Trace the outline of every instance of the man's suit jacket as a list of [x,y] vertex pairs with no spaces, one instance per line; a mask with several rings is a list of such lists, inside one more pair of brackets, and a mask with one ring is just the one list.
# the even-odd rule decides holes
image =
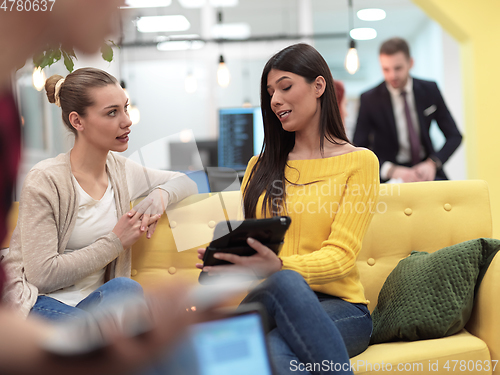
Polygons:
[[[432,155],[440,160],[444,164],[461,143],[462,137],[444,101],[436,83],[413,78],[413,88],[420,131],[420,140],[425,152],[425,159]],[[359,112],[353,142],[357,146],[369,148],[378,156],[380,165],[387,161],[397,164],[396,157],[399,150],[399,143],[395,119],[390,94],[384,81],[381,84],[361,95]],[[444,146],[439,150],[435,151],[430,138],[429,131],[432,119],[436,121],[446,139]],[[446,179],[445,173],[438,169],[436,178]]]

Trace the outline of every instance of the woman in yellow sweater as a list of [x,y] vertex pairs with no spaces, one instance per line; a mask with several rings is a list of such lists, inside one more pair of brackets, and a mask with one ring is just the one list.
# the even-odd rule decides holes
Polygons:
[[270,318],[270,330],[268,337],[272,358],[278,374],[301,373],[323,374],[352,372],[349,366],[349,358],[367,349],[372,329],[371,319],[355,262],[365,233],[375,208],[379,181],[378,160],[371,151],[354,147],[346,136],[335,97],[333,79],[326,62],[314,48],[305,44],[295,44],[279,52],[269,60],[264,69],[261,82],[261,102],[265,135],[262,153],[250,161],[242,184],[245,218],[261,218],[279,215],[289,215],[292,221],[279,257],[257,241],[249,239],[248,244],[258,252],[251,258],[219,253],[218,258],[232,262],[236,266],[204,267],[209,273],[226,272],[232,267],[250,268],[256,275],[268,278],[247,296],[243,303],[260,302],[264,304]]

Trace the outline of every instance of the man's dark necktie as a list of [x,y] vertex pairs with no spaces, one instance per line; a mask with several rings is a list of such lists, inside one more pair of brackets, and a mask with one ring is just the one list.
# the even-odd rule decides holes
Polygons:
[[411,117],[409,108],[406,96],[406,92],[403,90],[401,93],[404,103],[404,108],[410,144],[411,158],[411,166],[418,164],[420,161],[420,150],[421,146],[419,138],[416,131]]

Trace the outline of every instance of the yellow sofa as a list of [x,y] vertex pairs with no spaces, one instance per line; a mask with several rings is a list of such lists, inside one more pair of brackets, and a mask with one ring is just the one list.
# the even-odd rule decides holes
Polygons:
[[[399,261],[414,250],[432,252],[444,247],[479,237],[492,237],[492,222],[488,188],[484,181],[442,181],[420,183],[381,185],[379,203],[365,238],[357,263],[372,312],[376,305],[378,294],[386,278]],[[368,374],[392,371],[407,374],[500,374],[500,323],[498,311],[500,307],[500,254],[496,255],[482,282],[471,318],[465,330],[446,338],[408,342],[397,342],[372,345],[363,353],[351,359],[355,374]],[[196,284],[199,271],[193,266],[197,261],[196,250],[210,241],[215,224],[219,221],[236,218],[241,203],[239,191],[195,195],[170,208],[160,221],[152,239],[142,238],[133,246],[132,277],[146,288],[160,279],[186,278]],[[18,217],[15,207],[10,217],[14,226]]]

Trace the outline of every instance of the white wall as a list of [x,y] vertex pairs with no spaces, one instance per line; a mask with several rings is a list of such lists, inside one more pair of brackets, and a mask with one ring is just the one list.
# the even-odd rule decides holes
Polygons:
[[[463,136],[464,134],[463,99],[460,66],[460,54],[458,42],[454,39],[434,21],[426,20],[420,30],[410,42],[415,63],[411,74],[416,77],[436,81],[450,112]],[[455,153],[449,159],[444,168],[448,178],[455,180],[467,179],[464,142],[462,143]],[[444,142],[444,137],[435,123],[431,128],[431,137],[438,150]]]
[[[464,137],[466,137],[465,130],[465,122],[463,108],[463,101],[464,101],[460,58],[460,47],[457,41],[450,36],[444,29],[442,32],[443,58],[443,79],[441,88],[443,93],[444,99],[459,129]],[[464,140],[457,150],[450,158],[446,164],[445,169],[450,179],[459,180],[468,178],[467,170],[465,141]]]
[[[111,64],[103,61],[99,55],[88,58],[80,56],[74,67],[94,66],[105,70],[126,82],[132,103],[140,109],[141,121],[132,128],[130,144],[126,156],[158,140],[191,129],[196,139],[213,139],[217,138],[218,108],[237,107],[249,100],[253,106],[259,106],[260,78],[265,63],[274,53],[297,41],[276,41],[276,42],[209,44],[199,51],[160,52],[154,47],[142,47],[115,49],[115,59]],[[409,39],[415,64],[412,74],[417,77],[437,81],[447,104],[459,127],[463,132],[463,120],[459,47],[457,43],[433,21],[425,19],[415,28],[414,37]],[[342,64],[347,48],[345,40],[316,40],[315,45],[326,58],[334,77],[344,82],[349,103],[347,123],[348,133],[351,137],[357,115],[358,98],[362,92],[380,83],[383,79],[378,60],[378,47],[385,37],[381,36],[374,43],[360,42],[360,58],[362,63],[360,71],[353,76],[346,73]],[[38,161],[69,149],[73,143],[70,135],[64,130],[58,108],[45,102],[45,115],[51,124],[49,147],[44,153],[26,151],[21,176]],[[466,179],[464,150],[462,145],[445,166],[449,177],[453,179]],[[231,85],[224,89],[216,84],[216,73],[218,58],[222,52],[231,73]],[[189,95],[184,88],[185,76],[192,71],[197,79],[198,91]],[[56,73],[66,75],[65,69],[61,62],[47,70],[47,75]],[[444,141],[439,131],[434,129],[432,133],[436,143]],[[300,19],[302,27],[310,31],[312,25]],[[323,15],[312,12],[313,19],[318,20]],[[329,30],[317,30],[313,21],[313,32],[324,32]],[[165,155],[165,150],[156,151]],[[209,13],[205,19],[213,18]]]

